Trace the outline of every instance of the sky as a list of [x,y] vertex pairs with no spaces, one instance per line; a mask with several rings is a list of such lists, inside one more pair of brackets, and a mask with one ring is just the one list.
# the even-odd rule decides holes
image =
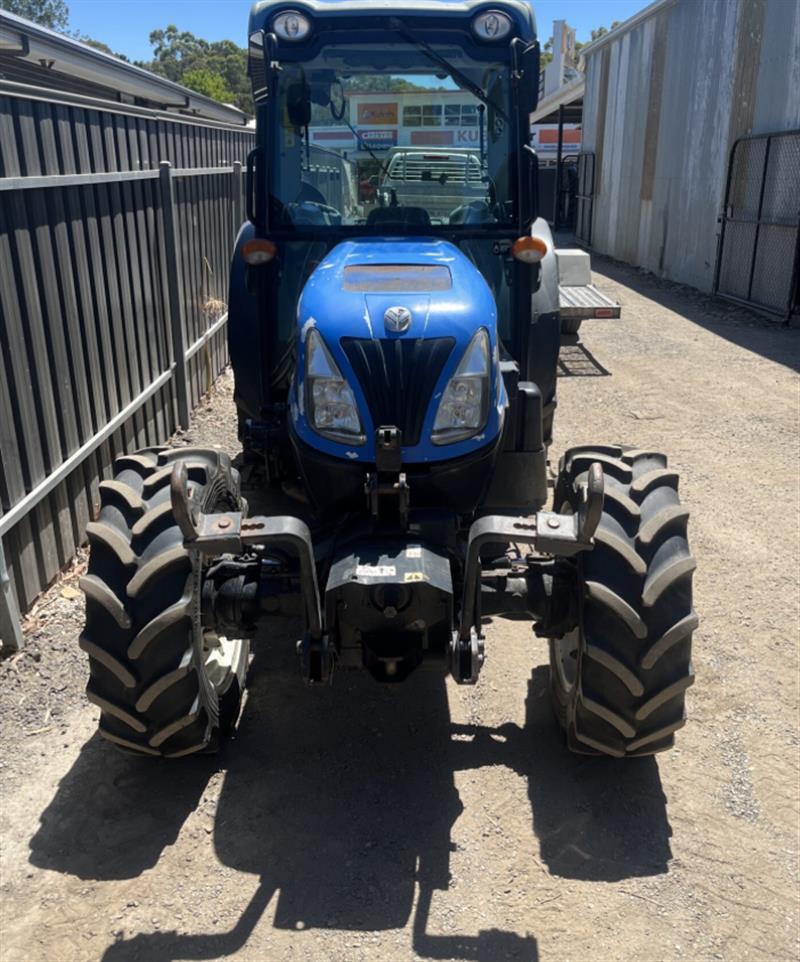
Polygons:
[[[70,28],[107,44],[115,51],[126,55],[132,60],[149,60],[153,54],[147,38],[150,32],[173,23],[179,28],[207,40],[231,39],[241,46],[246,46],[247,21],[252,0],[66,0],[70,13]],[[564,19],[577,30],[577,41],[588,42],[592,28],[610,25],[613,20],[623,21],[649,4],[650,0],[534,0],[533,4],[537,19],[537,28],[542,44],[551,36],[553,19]]]

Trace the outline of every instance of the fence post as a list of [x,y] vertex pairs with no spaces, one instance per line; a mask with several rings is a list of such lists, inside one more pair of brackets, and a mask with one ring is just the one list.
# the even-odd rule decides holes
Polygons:
[[190,404],[184,328],[184,307],[180,281],[180,256],[176,226],[176,212],[171,164],[167,161],[161,161],[159,165],[161,196],[161,210],[163,222],[168,290],[168,301],[173,359],[175,364],[176,387],[178,407],[178,419],[181,427],[187,429],[190,424],[191,405]]
[[233,163],[232,182],[232,193],[233,215],[234,220],[233,229],[233,233],[234,241],[237,236],[242,223],[243,217],[242,171],[242,166],[241,162],[237,161]]
[[0,639],[5,649],[15,651],[22,648],[23,642],[18,605],[6,566],[2,538],[0,538]]

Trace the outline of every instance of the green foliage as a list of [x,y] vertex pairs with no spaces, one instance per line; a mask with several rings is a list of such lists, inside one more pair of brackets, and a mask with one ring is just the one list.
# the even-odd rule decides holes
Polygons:
[[589,42],[576,42],[576,54],[580,54],[582,49],[615,29],[620,25],[620,21],[614,20],[609,28],[602,26],[592,29]]
[[0,8],[50,29],[65,31],[68,25],[69,17],[69,11],[65,0],[0,0]]
[[400,77],[388,75],[356,75],[349,78],[344,82],[345,93],[382,92],[400,93],[405,92],[423,92],[428,91],[432,88],[415,84]]
[[199,69],[195,68],[184,73],[181,81],[184,86],[199,93],[218,101],[231,104],[234,100],[234,94],[227,86],[223,77],[206,69]]
[[99,51],[113,56],[125,62],[130,62],[128,57],[111,49],[107,44],[76,31],[70,35],[75,39],[88,46]]
[[154,54],[153,60],[138,65],[217,100],[232,103],[249,114],[254,112],[250,83],[247,73],[247,52],[229,40],[208,42],[170,24],[166,28],[152,31],[149,38]]

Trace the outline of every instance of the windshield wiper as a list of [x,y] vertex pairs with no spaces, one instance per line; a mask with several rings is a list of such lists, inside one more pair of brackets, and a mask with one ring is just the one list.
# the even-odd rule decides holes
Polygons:
[[447,71],[455,82],[467,90],[487,107],[492,107],[503,120],[508,123],[510,119],[504,110],[496,104],[490,101],[483,89],[459,69],[448,61],[426,42],[415,35],[397,18],[390,18],[389,25],[403,37],[419,49],[432,61]]
[[362,136],[351,124],[344,116],[343,121],[350,130],[360,145],[368,152],[370,156],[379,166],[384,175],[388,174],[388,165],[377,156],[367,142]]

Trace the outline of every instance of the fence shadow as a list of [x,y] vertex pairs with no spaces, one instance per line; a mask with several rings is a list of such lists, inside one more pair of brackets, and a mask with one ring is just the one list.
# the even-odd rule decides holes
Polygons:
[[[665,872],[670,856],[667,807],[654,760],[646,758],[631,764],[568,755],[549,711],[546,668],[534,670],[529,686],[525,724],[496,727],[451,724],[444,679],[420,673],[398,688],[381,687],[362,674],[340,673],[333,688],[308,691],[302,688],[291,652],[267,650],[253,673],[239,737],[221,759],[227,769],[214,825],[215,856],[228,868],[259,877],[260,885],[231,930],[188,935],[162,929],[111,943],[103,960],[219,959],[235,953],[247,941],[272,902],[275,928],[377,931],[411,926],[413,951],[423,958],[485,961],[509,957],[535,962],[539,957],[535,937],[492,927],[473,935],[429,934],[429,915],[437,894],[450,886],[451,829],[463,810],[455,783],[456,771],[504,764],[527,778],[532,812],[531,835],[519,844],[539,845],[541,858],[554,876],[610,881]],[[181,765],[154,766],[121,756],[92,738],[45,812],[30,855],[34,864],[87,878],[131,878],[153,865],[196,805],[215,764],[206,757]]]
[[778,317],[772,318],[682,285],[659,278],[654,275],[600,255],[592,254],[592,269],[600,275],[625,286],[711,332],[747,350],[796,371],[800,371],[800,340],[797,330],[782,323]]

